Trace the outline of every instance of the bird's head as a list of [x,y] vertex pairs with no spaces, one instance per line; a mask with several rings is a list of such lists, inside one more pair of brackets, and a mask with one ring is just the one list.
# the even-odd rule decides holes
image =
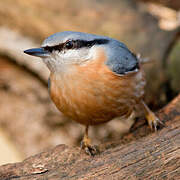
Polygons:
[[56,33],[50,36],[46,39],[44,41],[41,46],[41,48],[37,48],[29,49],[24,51],[26,54],[34,56],[41,57],[50,70],[50,71],[54,71],[66,69],[67,68],[73,64],[80,64],[80,65],[95,58],[97,52],[96,52],[99,47],[106,47],[108,43],[109,43],[111,39],[107,37],[90,34],[79,32],[66,31],[64,32]]
[[120,75],[136,69],[137,63],[137,59],[128,49],[124,44],[114,39],[108,37],[85,33],[69,31],[62,32],[56,33],[50,36],[42,42],[41,48],[37,48],[29,49],[24,51],[26,54],[34,56],[41,57],[46,65],[47,65],[51,72],[64,72],[71,68],[73,64],[78,65],[82,65],[90,61],[95,61],[97,56],[100,49],[102,50],[106,58],[106,65],[113,71]]

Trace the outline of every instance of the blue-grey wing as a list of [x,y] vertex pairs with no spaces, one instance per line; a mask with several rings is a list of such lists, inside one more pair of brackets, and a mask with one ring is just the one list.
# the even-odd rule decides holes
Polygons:
[[112,71],[118,75],[123,75],[127,74],[131,72],[137,72],[139,69],[139,62],[137,57],[122,43],[118,41],[113,41],[108,47],[106,50],[107,52],[107,59],[106,64]]
[[50,78],[48,78],[48,91],[50,95],[51,82]]

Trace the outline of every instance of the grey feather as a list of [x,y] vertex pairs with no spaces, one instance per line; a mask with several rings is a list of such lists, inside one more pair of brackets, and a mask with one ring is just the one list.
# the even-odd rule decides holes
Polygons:
[[[45,39],[43,43],[42,42],[42,47],[47,46],[54,46],[59,44],[65,42],[70,39],[72,40],[76,40],[78,39],[87,41],[91,41],[95,39],[103,39],[112,40],[114,39],[104,36],[103,36],[91,34],[80,32],[69,31],[65,31],[63,32],[59,32],[52,35]],[[124,46],[123,42],[121,45]]]
[[122,43],[116,40],[112,40],[110,44],[106,48],[107,55],[108,59],[107,58],[106,64],[111,70],[117,74],[122,75],[126,74],[130,72],[134,72],[138,71],[139,67],[139,63],[138,60],[134,54],[124,45],[122,47]]
[[51,82],[50,78],[48,78],[48,91],[50,95]]

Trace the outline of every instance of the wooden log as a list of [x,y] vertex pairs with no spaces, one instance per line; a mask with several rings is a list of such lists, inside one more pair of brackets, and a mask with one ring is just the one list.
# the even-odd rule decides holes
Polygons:
[[17,179],[25,180],[28,179],[49,179],[53,180],[60,179],[131,179],[178,179],[180,176],[180,94],[170,103],[158,113],[159,118],[167,125],[156,133],[151,133],[148,129],[147,125],[141,121],[138,126],[134,126],[131,132],[118,141],[105,143],[100,146],[101,153],[94,157],[90,157],[82,152],[79,148],[71,147],[64,145],[60,145],[54,148],[28,158],[22,162],[18,163],[4,165],[0,167],[0,180]]
[[[61,25],[67,22],[69,23],[70,30],[82,31],[111,36],[123,42],[133,51],[142,53],[142,57],[148,57],[154,62],[144,65],[146,73],[147,84],[145,100],[152,109],[158,109],[168,102],[172,99],[172,91],[169,87],[170,81],[166,80],[166,71],[162,65],[169,53],[169,48],[174,40],[174,36],[176,36],[176,31],[164,31],[159,28],[158,20],[148,12],[146,8],[135,1],[130,0],[122,1],[102,1],[100,4],[95,1],[88,1],[88,3],[81,3],[82,0],[77,0],[76,6],[72,6],[72,1],[67,0],[67,4],[60,3],[57,8],[58,1],[54,0],[50,7],[44,0],[39,5],[34,0],[24,6],[24,1],[19,1],[18,5],[15,1],[0,1],[0,23],[7,27],[0,27],[0,44],[0,118],[0,125],[7,134],[8,138],[13,142],[18,150],[23,156],[27,157],[37,153],[48,147],[53,147],[59,143],[66,144],[78,144],[82,136],[81,126],[76,123],[75,125],[56,110],[50,101],[47,89],[47,78],[49,75],[49,71],[39,59],[25,55],[22,50],[34,47],[38,47],[41,45],[35,44],[54,32],[68,30]],[[127,123],[113,121],[100,127],[91,128],[90,133],[94,143],[99,143],[102,139],[113,138],[129,130]],[[52,15],[47,19],[47,6],[48,12]],[[30,39],[22,35],[27,35],[34,38]],[[34,21],[34,14],[40,14],[37,16]],[[84,27],[84,22],[93,22],[93,24],[86,23]],[[57,12],[63,12],[63,16]],[[53,32],[49,29],[52,26]],[[24,11],[25,7],[29,11]],[[71,11],[68,7],[72,7]],[[13,7],[16,7],[13,12]],[[105,12],[112,12],[108,14]],[[69,17],[64,19],[63,17]]]

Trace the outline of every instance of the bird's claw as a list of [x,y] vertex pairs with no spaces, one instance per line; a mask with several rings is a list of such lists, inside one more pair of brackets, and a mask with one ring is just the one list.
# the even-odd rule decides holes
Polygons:
[[147,116],[147,120],[149,125],[152,131],[154,129],[156,133],[158,125],[160,124],[164,126],[164,123],[152,112],[150,112]]
[[87,154],[91,156],[94,156],[98,154],[99,152],[99,150],[97,146],[95,146],[88,144],[83,141],[81,143],[81,150],[82,148],[85,152]]

